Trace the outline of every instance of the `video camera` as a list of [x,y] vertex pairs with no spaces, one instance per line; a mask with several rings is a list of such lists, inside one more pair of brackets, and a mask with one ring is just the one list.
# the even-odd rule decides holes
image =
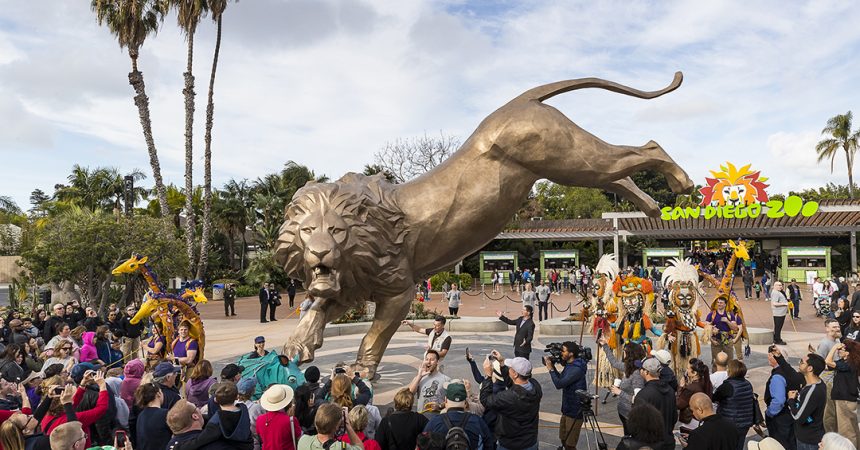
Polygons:
[[585,390],[576,390],[575,393],[580,403],[581,408],[585,410],[592,410],[592,404],[593,400],[599,396],[592,394]]
[[[547,344],[544,352],[550,354],[546,357],[552,364],[563,364],[563,359],[561,355],[564,343],[553,343]],[[589,347],[580,346],[572,343],[578,351],[569,348],[569,350],[574,350],[575,358],[580,358],[588,362],[593,358],[591,350]]]

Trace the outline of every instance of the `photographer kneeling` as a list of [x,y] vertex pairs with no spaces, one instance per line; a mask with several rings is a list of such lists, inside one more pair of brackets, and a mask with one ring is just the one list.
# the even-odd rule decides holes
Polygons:
[[[563,390],[561,410],[562,414],[559,431],[559,438],[565,450],[576,448],[583,422],[583,415],[579,397],[575,391],[587,391],[588,387],[586,379],[588,357],[590,352],[573,342],[568,341],[561,344],[560,354],[551,349],[557,349],[559,345],[550,344],[546,347],[551,356],[545,356],[544,361],[555,387]],[[556,364],[562,364],[563,368],[560,374],[556,368]]]

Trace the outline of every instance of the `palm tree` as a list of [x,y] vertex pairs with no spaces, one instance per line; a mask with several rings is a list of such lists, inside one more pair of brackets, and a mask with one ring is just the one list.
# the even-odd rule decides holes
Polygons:
[[92,0],[91,9],[95,12],[100,25],[105,24],[116,37],[121,48],[127,48],[132,64],[132,70],[128,75],[129,81],[135,92],[134,102],[138,108],[143,133],[149,154],[157,196],[160,204],[162,217],[169,217],[165,187],[161,176],[160,165],[153,137],[149,107],[149,101],[145,89],[143,75],[138,69],[138,60],[140,49],[147,37],[157,32],[165,11],[160,0]]
[[204,202],[203,221],[201,235],[200,257],[195,278],[203,279],[208,262],[208,249],[211,232],[212,222],[211,216],[212,202],[211,173],[211,144],[214,113],[214,85],[220,49],[222,30],[222,16],[227,4],[227,0],[208,0],[208,6],[212,14],[212,18],[217,24],[216,42],[210,76],[207,102],[205,132],[204,140],[205,144],[204,163]]
[[818,163],[830,157],[831,162],[831,174],[833,171],[834,160],[837,154],[840,149],[844,151],[846,156],[849,182],[849,196],[852,200],[854,192],[853,173],[854,154],[856,153],[860,139],[860,129],[851,133],[852,123],[852,112],[848,111],[845,115],[837,115],[829,119],[826,126],[821,133],[833,137],[822,140],[816,145],[816,151],[818,155]]
[[[222,200],[218,216],[222,227],[230,230],[229,235],[234,237],[237,233],[241,241],[240,264],[240,269],[244,271],[244,263],[247,246],[246,232],[250,221],[254,213],[254,208],[251,189],[246,180],[238,181],[234,180],[230,180],[219,194]],[[234,258],[230,256],[229,260],[231,264]]]
[[21,210],[16,203],[12,198],[8,196],[4,196],[0,195],[0,217],[16,215],[21,214]]
[[[183,88],[185,112],[185,192],[193,192],[193,119],[195,108],[194,99],[195,95],[194,88],[193,63],[194,37],[198,25],[208,9],[206,0],[169,0],[166,2],[177,11],[177,19],[180,27],[185,35],[187,44],[186,69],[183,75],[185,84]],[[191,196],[187,194],[185,206],[186,221],[185,225],[186,251],[189,265],[187,274],[192,277],[196,265],[194,249],[195,221]]]
[[56,198],[61,201],[91,211],[109,210],[112,203],[112,191],[110,187],[110,169],[102,168],[91,169],[75,164],[71,173],[67,178],[69,185],[58,185],[55,191]]

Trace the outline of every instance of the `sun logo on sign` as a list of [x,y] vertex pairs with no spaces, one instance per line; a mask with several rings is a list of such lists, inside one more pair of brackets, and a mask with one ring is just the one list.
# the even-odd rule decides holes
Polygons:
[[725,165],[720,165],[721,172],[710,171],[714,178],[706,178],[707,185],[699,190],[703,197],[700,206],[745,206],[757,203],[765,203],[769,200],[765,190],[769,185],[763,183],[769,179],[760,176],[760,171],[750,171],[751,164],[747,164],[739,169],[728,161]]

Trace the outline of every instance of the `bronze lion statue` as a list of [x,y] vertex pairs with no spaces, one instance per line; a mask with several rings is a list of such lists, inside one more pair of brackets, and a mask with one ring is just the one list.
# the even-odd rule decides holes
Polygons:
[[313,361],[314,351],[322,346],[324,325],[340,317],[349,308],[367,300],[376,303],[374,320],[358,351],[355,368],[367,368],[373,376],[388,343],[411,308],[417,279],[450,267],[492,241],[519,208],[535,182],[543,178],[560,184],[602,188],[624,196],[649,215],[659,216],[659,205],[632,182],[629,175],[649,168],[663,173],[675,192],[687,192],[694,187],[689,177],[655,141],[638,147],[611,145],[582,129],[556,109],[541,102],[555,95],[580,88],[600,88],[644,99],[655,98],[679,87],[683,77],[679,71],[670,85],[659,91],[645,92],[594,77],[552,83],[529,90],[492,113],[451,157],[419,178],[397,186],[387,182],[380,176],[367,177],[351,173],[332,183],[310,183],[296,193],[287,208],[276,247],[276,260],[290,277],[301,280],[315,301],[283,348],[287,356],[301,355],[301,362]]

